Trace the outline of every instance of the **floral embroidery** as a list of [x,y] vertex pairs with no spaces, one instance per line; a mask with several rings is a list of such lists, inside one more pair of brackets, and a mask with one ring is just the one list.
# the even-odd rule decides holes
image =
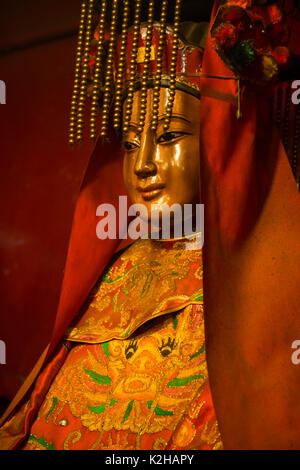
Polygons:
[[200,250],[186,250],[185,242],[176,242],[169,246],[167,242],[163,242],[148,240],[138,240],[124,252],[113,266],[103,275],[91,294],[87,303],[80,313],[81,318],[76,325],[68,330],[66,336],[69,340],[93,343],[119,338],[126,338],[137,328],[147,320],[166,313],[178,310],[192,303],[202,303],[202,255]]
[[48,420],[51,413],[56,423],[57,417],[53,407],[58,401],[68,403],[73,416],[80,417],[84,426],[93,431],[117,429],[117,430],[128,429],[137,433],[148,418],[147,430],[151,432],[157,432],[164,428],[172,429],[185,409],[193,394],[207,378],[204,349],[203,319],[201,319],[201,328],[192,329],[193,308],[189,307],[186,314],[182,312],[174,318],[168,318],[156,323],[145,333],[136,334],[132,340],[115,340],[98,345],[74,348],[56,380],[47,398],[45,407],[42,412]]
[[81,312],[81,317],[67,335],[69,341],[75,340],[67,358],[50,386],[30,431],[36,439],[29,438],[23,449],[36,448],[44,443],[59,449],[172,449],[182,448],[209,449],[222,447],[210,394],[206,361],[202,289],[202,260],[200,251],[185,250],[184,243],[164,243],[140,240],[123,253],[108,271],[104,274]]
[[[195,400],[207,383],[207,370],[205,357],[203,312],[201,306],[189,306],[179,313],[156,319],[141,328],[128,340],[113,340],[102,344],[92,345],[78,345],[73,348],[52,385],[40,410],[37,421],[45,421],[56,426],[68,408],[74,418],[79,418],[82,425],[81,435],[89,432],[99,436],[96,448],[108,448],[108,441],[114,442],[115,431],[120,442],[125,439],[125,431],[136,436],[153,435],[153,443],[167,443],[176,429],[173,445],[182,445],[194,439],[197,430],[196,425],[187,417],[190,409],[194,419],[201,411],[201,406],[195,409]],[[214,417],[213,422],[215,427],[209,426],[202,431],[204,441],[216,440],[216,421]],[[53,441],[52,433],[47,437],[47,426],[43,438],[47,441]],[[29,441],[26,448],[32,448]],[[37,434],[33,425],[32,433]],[[182,416],[186,417],[181,424]],[[163,437],[158,435],[164,431]]]
[[27,441],[33,441],[35,445],[34,446],[35,450],[55,450],[55,448],[53,444],[51,443],[47,443],[43,437],[39,438],[32,434],[31,433]]

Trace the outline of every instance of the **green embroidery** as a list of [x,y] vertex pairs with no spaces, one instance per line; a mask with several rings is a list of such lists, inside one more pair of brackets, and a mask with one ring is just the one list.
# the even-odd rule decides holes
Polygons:
[[117,292],[113,298],[114,310],[114,311],[118,311],[120,308],[121,307],[117,307],[117,300],[119,292]]
[[52,404],[51,408],[47,414],[46,417],[46,422],[48,422],[49,417],[55,409],[58,403],[58,401],[57,397],[52,397]]
[[161,409],[160,407],[156,406],[155,409],[155,414],[158,416],[168,416],[173,415],[173,412]]
[[111,384],[111,380],[109,376],[106,376],[100,375],[94,371],[92,370],[88,370],[84,368],[85,373],[91,377],[95,382],[104,385],[109,385]]
[[203,295],[202,295],[198,297],[192,297],[192,300],[197,301],[203,301]]
[[167,384],[167,386],[174,387],[178,387],[187,385],[191,382],[198,379],[204,378],[204,376],[200,374],[198,375],[194,375],[189,377],[177,378],[174,379]]
[[108,342],[106,342],[102,344],[103,349],[106,356],[107,357],[111,356],[110,355],[110,351],[109,353],[108,346],[109,348]]
[[[172,411],[169,411],[161,409],[157,404],[154,411],[156,416],[170,416],[174,414]],[[147,401],[148,410],[149,409],[150,409],[152,405],[153,401],[151,400],[149,401]]]
[[129,326],[129,327],[122,336],[123,337],[127,337],[129,335],[131,328],[131,326]]
[[[93,412],[97,414],[101,414],[105,409],[105,404],[101,404],[103,405],[93,406],[87,406],[88,409]],[[112,407],[117,401],[113,398],[112,398],[109,404],[109,407]]]
[[107,284],[111,284],[118,281],[124,277],[124,275],[122,276],[120,276],[115,279],[111,281],[108,280],[110,274],[112,270],[112,267],[104,277],[104,282]]
[[194,354],[190,356],[190,358],[191,360],[203,353],[205,350],[205,343],[203,343],[203,344],[199,350]]
[[48,444],[45,440],[44,437],[38,438],[37,437],[33,435],[29,435],[28,441],[30,440],[34,441],[38,443],[44,447],[48,450],[55,450],[53,443]]
[[173,272],[166,274],[165,278],[166,277],[169,277],[176,276],[176,277],[181,273],[174,271]]
[[124,423],[128,418],[132,410],[133,406],[134,400],[131,400],[126,410],[122,423]]
[[175,330],[176,330],[178,323],[178,319],[176,315],[173,319],[173,326]]
[[153,273],[149,273],[146,275],[146,279],[144,284],[142,290],[140,297],[141,298],[143,298],[145,294],[146,295],[149,290],[154,276],[153,277]]
[[[113,267],[109,269],[109,270],[105,276],[104,277],[104,282],[107,284],[112,284],[120,280],[125,277],[133,270],[135,270],[141,266],[145,264],[149,264],[149,262],[144,262],[146,263],[137,264],[137,265],[132,267],[122,275],[112,280],[107,279],[110,277],[111,272],[113,269]],[[125,290],[124,291],[125,293]]]
[[102,405],[96,406],[87,406],[88,409],[93,412],[97,414],[100,414],[104,412],[105,406],[103,403]]
[[132,269],[136,269],[135,270],[129,278],[125,282],[123,286],[123,291],[126,295],[130,294],[130,292],[135,285],[141,280],[144,275],[145,272],[149,271],[149,262],[143,264],[147,264],[147,268],[142,270],[138,268],[142,265],[138,265],[132,268],[127,272],[129,273]]

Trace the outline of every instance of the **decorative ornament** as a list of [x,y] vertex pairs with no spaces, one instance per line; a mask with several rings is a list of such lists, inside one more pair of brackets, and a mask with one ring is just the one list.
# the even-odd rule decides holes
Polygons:
[[[74,90],[72,100],[69,141],[71,145],[82,140],[86,98],[91,98],[90,119],[90,136],[94,143],[98,134],[97,122],[100,113],[99,134],[103,141],[107,140],[108,132],[111,123],[116,133],[127,133],[130,124],[135,92],[140,89],[140,109],[138,121],[138,132],[142,132],[145,122],[149,88],[153,89],[151,129],[155,132],[157,127],[161,87],[168,88],[168,98],[163,126],[165,131],[169,128],[177,88],[200,98],[199,82],[204,49],[210,23],[204,22],[182,21],[182,0],[144,0],[83,0],[77,51]],[[228,42],[228,46],[232,47],[238,37],[231,25],[224,34],[223,43]]]
[[216,30],[214,36],[214,41],[216,41],[221,46],[225,49],[231,48],[232,47],[236,44],[238,37],[238,33],[234,25],[229,23],[222,23]]
[[275,4],[270,4],[270,1],[246,1],[233,0],[220,7],[211,30],[213,46],[227,66],[232,69],[240,79],[262,86],[274,81],[278,78],[280,70],[287,66],[291,55],[285,46],[289,39],[289,27],[280,8]]
[[254,61],[255,59],[255,51],[252,46],[251,41],[240,41],[231,49],[230,54],[231,61],[234,66],[238,68],[242,68],[250,66]]

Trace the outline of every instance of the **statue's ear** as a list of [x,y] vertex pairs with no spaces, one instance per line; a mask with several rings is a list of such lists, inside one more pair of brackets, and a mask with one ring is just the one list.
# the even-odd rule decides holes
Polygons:
[[209,30],[209,22],[201,22],[197,23],[189,21],[185,21],[180,24],[180,38],[185,44],[204,49],[205,47],[208,34]]

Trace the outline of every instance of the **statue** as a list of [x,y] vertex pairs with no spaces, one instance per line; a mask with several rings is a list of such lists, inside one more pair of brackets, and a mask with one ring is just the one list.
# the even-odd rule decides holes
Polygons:
[[[207,281],[207,303],[210,307],[211,318],[204,318],[202,251],[195,236],[195,246],[186,249],[187,238],[193,245],[193,237],[176,237],[176,221],[172,219],[170,239],[161,236],[161,215],[154,237],[150,220],[146,219],[150,233],[115,254],[42,369],[22,404],[1,428],[0,443],[4,448],[63,450],[69,449],[136,450],[216,449],[231,448],[241,437],[237,434],[230,442],[230,411],[224,412],[224,405],[234,394],[234,382],[226,380],[227,354],[220,352],[211,332],[214,327],[220,346],[222,329],[232,348],[232,369],[229,375],[239,373],[241,391],[249,376],[249,368],[258,364],[260,359],[243,350],[240,344],[252,345],[244,330],[251,321],[240,324],[236,316],[235,303],[223,305],[217,290],[218,317],[212,300],[212,285],[221,273],[217,273]],[[100,138],[105,140],[109,134],[111,105],[114,101],[112,121],[114,129],[120,135],[124,151],[123,178],[130,200],[147,208],[149,215],[154,203],[162,208],[178,204],[181,208],[186,204],[196,205],[202,202],[203,168],[206,186],[205,195],[218,194],[219,188],[213,180],[211,168],[200,163],[200,138],[202,97],[200,79],[209,77],[202,68],[203,54],[208,28],[207,22],[180,22],[180,0],[175,1],[173,26],[167,26],[167,0],[162,0],[159,21],[155,21],[155,2],[149,1],[146,24],[140,22],[141,2],[135,1],[133,27],[129,28],[130,4],[124,1],[121,30],[117,41],[117,0],[113,0],[108,43],[105,30],[106,1],[102,0],[93,46],[97,45],[90,55],[78,56],[71,113],[70,143],[75,144],[83,139],[83,116],[85,93],[92,97],[90,136],[95,140],[97,107],[100,101],[102,111]],[[234,219],[232,231],[225,231],[227,220],[223,217],[222,203],[210,208],[208,220],[212,229],[215,216],[220,224],[217,234],[222,242],[219,246],[212,231],[209,239],[211,251],[225,246],[222,257],[223,262],[239,249],[242,238],[252,232],[260,205],[254,205],[247,221],[241,228]],[[240,80],[245,68],[249,67],[252,54],[249,45],[241,45],[244,63],[239,68],[240,76],[210,76],[211,79],[230,80],[232,89],[236,90],[237,117],[241,118],[240,101]],[[228,43],[223,42],[223,24],[218,15],[213,30],[216,48],[224,63],[228,58]],[[251,74],[251,79],[259,83],[275,79],[277,65],[272,61],[256,75]],[[91,43],[93,2],[83,3],[83,16],[86,20],[86,45]],[[214,260],[207,252],[205,262],[211,275],[214,269]],[[227,312],[233,311],[233,332],[228,334]],[[89,47],[84,49],[82,29],[79,34],[79,51],[89,51]],[[271,447],[267,429],[260,442]],[[245,362],[245,379],[240,368],[239,353]],[[241,212],[246,198],[237,200],[237,212]],[[191,227],[196,227],[197,213],[193,211]],[[210,97],[208,92],[203,102],[207,111]],[[242,425],[241,429],[248,435],[253,430]],[[245,285],[235,279],[234,289]],[[229,42],[231,48],[234,35],[230,29]],[[230,68],[235,68],[234,58],[231,54]],[[206,355],[206,337],[211,351]],[[240,395],[233,404],[239,409]],[[256,438],[250,437],[249,446],[253,446]],[[224,199],[228,197],[224,181]],[[265,64],[263,54],[258,60]],[[246,448],[243,440],[239,448]],[[243,266],[241,255],[238,266]]]

